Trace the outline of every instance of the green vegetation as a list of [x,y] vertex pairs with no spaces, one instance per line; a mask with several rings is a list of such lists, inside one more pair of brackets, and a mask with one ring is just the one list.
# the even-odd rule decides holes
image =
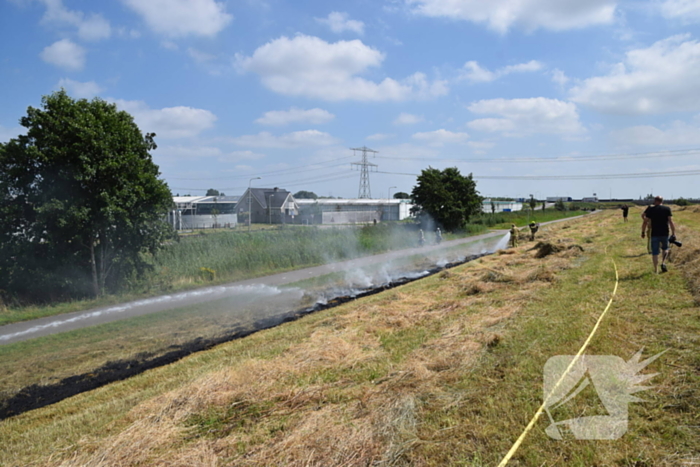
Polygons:
[[308,266],[349,259],[390,250],[416,246],[416,236],[404,226],[392,224],[379,224],[353,228],[341,228],[321,229],[314,227],[298,227],[261,231],[252,233],[232,232],[212,234],[202,237],[184,238],[167,246],[156,258],[158,275],[154,277],[153,284],[174,284],[200,281],[200,268],[205,267],[215,271],[219,282],[253,277]]
[[441,170],[430,167],[421,171],[411,195],[413,201],[419,209],[416,214],[420,218],[423,214],[427,214],[437,226],[442,226],[443,230],[451,231],[463,228],[473,216],[480,212],[482,199],[476,189],[476,183],[473,179],[472,174],[465,176],[461,175],[458,169],[454,167]]
[[305,190],[300,190],[293,195],[295,199],[316,199],[319,197],[314,192]]
[[[561,251],[537,260],[528,244],[396,289],[315,314],[193,356],[178,362],[0,423],[0,465],[80,465],[192,465],[194,459],[222,465],[462,465],[474,467],[496,466],[542,403],[542,369],[549,357],[576,353],[609,299],[615,283],[612,259],[619,267],[620,283],[613,305],[589,347],[588,355],[617,355],[626,360],[644,347],[643,358],[668,350],[642,374],[660,373],[647,383],[656,387],[638,394],[645,402],[630,403],[628,432],[617,441],[553,440],[544,435],[550,420],[541,418],[508,465],[530,467],[546,465],[589,466],[679,466],[700,456],[697,440],[700,397],[698,307],[687,290],[679,262],[665,275],[653,275],[636,223],[623,223],[613,211],[569,223],[553,225],[542,232],[542,241],[561,246]],[[586,391],[555,413],[556,420],[595,413]],[[697,226],[700,212],[682,211],[675,216],[678,224]]]
[[27,133],[0,145],[0,291],[5,297],[31,303],[46,303],[89,296],[97,297],[107,292],[121,291],[124,284],[138,280],[149,268],[144,256],[154,254],[172,230],[162,221],[172,204],[171,194],[165,182],[159,179],[159,171],[148,152],[155,149],[154,134],[143,135],[129,114],[98,98],[74,100],[61,90],[43,98],[41,109],[30,107],[20,121]]
[[540,210],[536,210],[533,212],[526,210],[514,212],[504,212],[493,214],[489,214],[483,213],[471,221],[472,225],[480,225],[495,229],[509,229],[512,223],[519,227],[526,226],[531,220],[540,223],[588,214],[586,211],[561,211],[549,209],[544,211]]

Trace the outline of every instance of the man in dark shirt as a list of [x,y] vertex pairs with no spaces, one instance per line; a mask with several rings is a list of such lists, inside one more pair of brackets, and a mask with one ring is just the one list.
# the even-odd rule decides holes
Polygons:
[[669,241],[669,227],[671,235],[675,235],[675,226],[672,219],[672,213],[670,208],[663,205],[663,199],[660,195],[654,198],[654,204],[646,209],[643,215],[643,222],[641,235],[643,239],[647,233],[647,226],[651,224],[651,241],[652,257],[655,273],[658,273],[658,258],[661,249],[663,252],[661,267],[662,272],[667,272],[667,267],[665,263],[668,255]]

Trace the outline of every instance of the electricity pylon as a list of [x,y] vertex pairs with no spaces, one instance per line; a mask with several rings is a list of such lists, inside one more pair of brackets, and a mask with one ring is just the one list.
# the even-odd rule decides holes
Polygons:
[[369,176],[369,172],[372,170],[376,171],[377,165],[368,161],[368,153],[376,154],[378,152],[364,146],[360,148],[349,148],[354,151],[362,151],[362,158],[361,162],[355,162],[350,165],[353,166],[359,166],[361,173],[358,197],[359,199],[367,198],[367,199],[371,198],[371,194]]

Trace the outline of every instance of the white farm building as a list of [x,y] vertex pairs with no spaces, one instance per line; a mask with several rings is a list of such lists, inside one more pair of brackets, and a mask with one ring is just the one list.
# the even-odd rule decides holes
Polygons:
[[348,224],[369,223],[387,221],[397,221],[405,219],[411,216],[410,210],[413,205],[410,200],[400,199],[297,199],[296,202],[299,206],[301,223],[308,224]]
[[176,230],[181,230],[215,228],[234,228],[237,224],[237,217],[236,208],[239,198],[238,196],[173,196],[174,208],[168,215],[168,220]]
[[493,213],[522,211],[523,207],[523,203],[518,201],[500,201],[488,199],[484,199],[482,202],[482,213]]

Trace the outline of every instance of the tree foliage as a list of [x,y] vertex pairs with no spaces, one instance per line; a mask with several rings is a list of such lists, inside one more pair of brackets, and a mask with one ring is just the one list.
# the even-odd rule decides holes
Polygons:
[[472,174],[462,176],[457,168],[449,168],[441,170],[430,167],[423,170],[418,178],[418,183],[412,190],[411,198],[420,208],[419,214],[428,213],[436,223],[451,231],[462,227],[469,221],[470,217],[481,212],[482,198],[476,189],[476,183],[473,179]]
[[393,196],[394,199],[410,199],[410,195],[408,193],[402,192],[396,192]]
[[224,193],[212,188],[211,188],[209,189],[208,189],[205,196],[225,196],[225,193]]
[[159,171],[148,151],[155,149],[154,134],[143,135],[129,114],[102,100],[73,100],[62,90],[43,98],[41,108],[30,107],[20,123],[28,132],[0,145],[0,289],[13,297],[43,301],[97,295],[107,290],[116,290],[148,269],[147,255],[154,253],[171,231],[164,219],[172,204],[171,194],[165,182],[159,179]]
[[538,202],[534,197],[533,195],[530,195],[529,204],[531,210],[534,211],[536,207]]
[[296,199],[318,199],[318,197],[314,192],[302,190],[294,194],[293,197]]

